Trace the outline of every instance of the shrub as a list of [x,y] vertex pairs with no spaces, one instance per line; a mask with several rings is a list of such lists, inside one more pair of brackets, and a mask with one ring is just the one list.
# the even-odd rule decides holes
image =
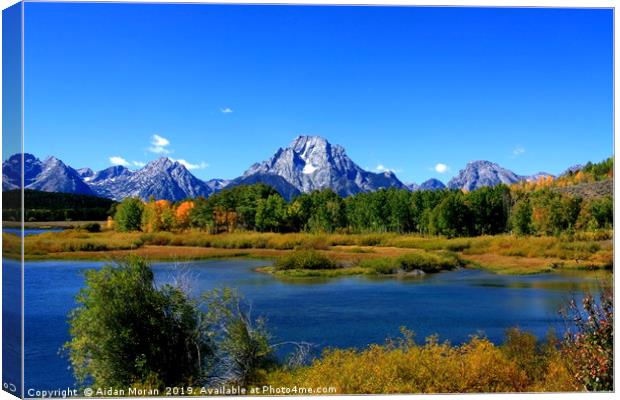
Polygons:
[[[405,338],[390,342],[384,345],[372,345],[363,350],[349,349],[328,349],[308,367],[289,371],[281,369],[271,374],[269,381],[271,385],[310,387],[335,387],[339,394],[435,393],[478,393],[489,392],[562,391],[574,390],[574,386],[557,356],[557,350],[538,352],[535,345],[513,353],[495,345],[485,338],[475,336],[461,346],[453,346],[446,342],[440,343],[433,335],[423,344],[414,343],[412,334],[405,331]],[[540,355],[543,369],[538,369],[531,361]],[[528,373],[531,366],[535,366],[535,373]],[[524,337],[528,343],[530,337]]]
[[94,233],[101,232],[101,227],[99,223],[88,223],[82,225],[81,228],[89,232]]
[[208,364],[213,352],[210,340],[201,330],[201,321],[196,304],[179,289],[168,285],[158,288],[154,283],[152,270],[145,260],[131,256],[126,261],[114,266],[108,265],[99,270],[86,271],[86,284],[77,297],[78,307],[71,312],[69,318],[71,339],[65,346],[76,377],[80,384],[91,380],[94,385],[118,388],[128,386],[136,382],[156,381],[168,386],[184,385],[197,383],[203,371],[201,366]]
[[397,261],[399,268],[405,271],[420,270],[427,272],[438,272],[442,270],[446,270],[451,269],[459,265],[458,257],[451,253],[445,253],[437,254],[425,252],[423,253],[415,253],[404,255],[398,258]]
[[206,303],[207,312],[204,318],[212,328],[211,336],[217,344],[215,358],[218,360],[213,374],[218,377],[214,381],[223,381],[228,384],[244,386],[265,384],[266,373],[276,365],[273,347],[269,345],[270,336],[266,329],[265,320],[260,318],[254,321],[250,318],[249,311],[245,309],[240,297],[233,289],[216,289],[202,296]]
[[454,253],[448,252],[442,252],[434,253],[423,251],[408,254],[398,257],[387,257],[364,260],[359,263],[360,267],[373,269],[375,273],[382,274],[393,274],[400,271],[407,272],[415,270],[420,270],[428,273],[437,272],[454,268],[460,265],[458,257]]
[[337,268],[337,264],[329,257],[313,249],[299,249],[301,250],[296,250],[290,254],[281,258],[276,261],[275,266],[275,270],[302,269],[333,269]]
[[214,290],[200,296],[201,303],[184,291],[191,282],[186,282],[187,274],[175,277],[175,285],[156,285],[151,267],[143,258],[130,257],[114,266],[108,265],[99,270],[86,271],[86,285],[76,298],[78,307],[69,314],[71,340],[64,345],[78,383],[102,387],[121,388],[131,387],[156,388],[233,384],[242,386],[262,384],[266,375],[276,362],[263,319],[252,320],[240,297],[230,289]]
[[613,391],[613,294],[611,288],[606,287],[602,289],[598,303],[590,293],[584,297],[582,301],[583,310],[573,300],[565,314],[575,325],[575,331],[569,331],[565,336],[562,346],[562,351],[576,380],[588,391]]

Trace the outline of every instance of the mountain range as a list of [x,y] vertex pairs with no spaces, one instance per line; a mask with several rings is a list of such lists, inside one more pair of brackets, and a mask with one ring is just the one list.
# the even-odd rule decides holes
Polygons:
[[[97,172],[87,168],[74,169],[55,157],[50,157],[42,161],[30,154],[24,154],[24,186],[28,189],[45,191],[95,195],[116,200],[134,196],[146,199],[150,197],[174,201],[201,196],[206,197],[224,188],[245,184],[264,183],[272,186],[288,200],[298,194],[329,188],[342,196],[388,188],[415,190],[440,190],[445,188],[471,190],[486,186],[494,186],[501,183],[510,184],[525,180],[527,181],[551,174],[541,173],[530,176],[521,176],[490,161],[472,161],[446,184],[436,179],[430,179],[419,185],[414,183],[406,184],[400,181],[392,171],[374,172],[365,170],[351,160],[342,146],[332,144],[322,137],[314,136],[298,136],[287,147],[278,149],[270,158],[250,166],[242,176],[231,180],[213,179],[205,182],[197,178],[182,164],[165,157],[152,161],[139,170],[133,171],[123,166],[113,166]],[[16,154],[3,162],[3,190],[19,189],[21,172],[21,155]]]

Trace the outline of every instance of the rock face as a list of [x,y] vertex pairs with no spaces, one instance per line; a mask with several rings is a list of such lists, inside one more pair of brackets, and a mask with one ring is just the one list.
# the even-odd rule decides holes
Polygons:
[[[286,148],[280,148],[270,159],[253,165],[241,176],[232,180],[214,179],[204,182],[192,175],[183,164],[164,157],[151,162],[138,171],[132,171],[122,166],[114,166],[95,172],[89,168],[73,169],[54,156],[42,161],[30,154],[24,154],[24,188],[44,191],[94,195],[119,200],[129,197],[139,197],[146,200],[151,197],[175,201],[202,196],[206,197],[227,187],[262,183],[272,186],[285,198],[290,199],[299,194],[329,188],[343,197],[361,192],[375,191],[384,188],[408,189],[412,191],[421,190],[461,189],[470,191],[486,186],[493,186],[503,183],[508,185],[521,181],[535,181],[541,177],[554,176],[544,172],[528,176],[521,176],[490,161],[474,161],[469,163],[446,186],[440,180],[430,179],[419,185],[412,183],[406,186],[391,172],[376,173],[363,170],[347,156],[343,147],[331,144],[323,138],[316,136],[299,136]],[[21,182],[21,154],[16,154],[3,162],[3,190],[19,189]],[[584,167],[577,165],[568,169],[566,173],[573,173]]]
[[431,178],[421,184],[419,187],[420,190],[441,190],[446,188],[445,184],[439,180],[434,178]]
[[502,183],[509,185],[520,181],[524,178],[511,171],[502,167],[495,163],[488,161],[474,161],[467,164],[465,168],[460,170],[459,174],[448,182],[447,187],[451,189],[460,189],[469,191],[488,186],[495,186]]
[[97,172],[83,178],[84,180],[99,196],[119,200],[125,197],[124,194],[125,186],[127,182],[133,174],[133,172],[122,166],[113,166]]
[[216,192],[221,190],[227,186],[231,181],[232,180],[224,179],[220,179],[214,178],[216,179],[212,179],[205,182],[207,186],[211,189],[212,192]]
[[[94,173],[90,168],[83,168],[75,170],[56,158],[51,157],[42,162],[31,154],[24,154],[24,181],[26,189],[30,189],[51,192],[59,192],[94,195],[119,200],[129,197],[139,197],[146,200],[151,196],[172,201],[177,201],[193,197],[210,195],[213,191],[206,183],[196,178],[180,163],[174,162],[167,158],[161,158],[150,163],[140,170],[133,172],[122,166],[114,166]],[[12,156],[3,163],[3,190],[18,189],[20,184],[21,168],[21,156],[17,154]]]
[[[24,187],[28,189],[52,192],[57,192],[92,195],[95,194],[87,184],[85,184],[78,172],[72,168],[66,165],[60,160],[54,157],[50,157],[42,161],[30,154],[24,152]],[[16,154],[3,162],[3,190],[9,190],[19,188],[21,184],[21,154]]]
[[90,168],[81,168],[76,170],[81,178],[85,181],[88,181],[90,177],[91,177],[94,175],[94,171]]
[[338,145],[333,145],[323,138],[316,136],[299,136],[286,148],[281,148],[268,160],[252,165],[242,176],[234,181],[246,181],[252,177],[256,182],[264,182],[268,179],[274,180],[271,176],[279,176],[299,191],[305,193],[330,188],[343,197],[361,192],[373,191],[383,188],[407,188],[404,184],[398,180],[392,172],[376,173],[365,171],[352,161],[346,154],[344,148]]
[[[133,172],[115,167],[109,168],[96,174],[91,183],[102,195],[118,200],[128,197],[138,197],[144,200],[148,200],[152,196],[157,199],[175,201],[202,196],[207,197],[213,192],[205,183],[194,176],[180,163],[163,157],[149,163],[141,169]],[[101,177],[101,183],[97,184],[97,176]]]

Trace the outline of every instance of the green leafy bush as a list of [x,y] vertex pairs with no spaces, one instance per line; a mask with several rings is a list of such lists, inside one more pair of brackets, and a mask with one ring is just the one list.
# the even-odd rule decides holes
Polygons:
[[338,267],[336,263],[332,259],[316,250],[310,249],[300,249],[292,252],[292,253],[277,260],[275,264],[275,270],[303,269],[318,270],[323,269],[334,269]]
[[360,266],[365,268],[369,268],[380,274],[392,274],[400,272],[410,272],[416,270],[420,270],[427,273],[438,272],[442,270],[448,270],[459,266],[460,262],[457,256],[453,253],[447,251],[434,253],[424,251],[408,254],[398,257],[377,258],[361,261]]

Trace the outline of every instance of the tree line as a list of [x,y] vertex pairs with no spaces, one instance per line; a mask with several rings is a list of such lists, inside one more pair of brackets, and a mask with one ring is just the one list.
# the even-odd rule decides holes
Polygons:
[[[27,189],[23,191],[24,220],[28,222],[39,221],[98,221],[105,220],[110,214],[114,213],[114,207],[117,201],[90,195],[48,192]],[[22,191],[17,189],[3,192],[3,221],[21,221]]]
[[380,233],[387,232],[441,235],[450,237],[488,235],[512,232],[518,234],[553,235],[565,232],[588,231],[611,228],[613,223],[613,201],[611,196],[589,199],[556,191],[549,187],[533,190],[527,190],[517,185],[510,187],[503,185],[482,188],[469,192],[457,190],[418,191],[384,189],[367,193],[361,193],[344,198],[329,189],[299,195],[288,202],[274,189],[263,183],[226,189],[207,198],[200,197],[175,204],[164,200],[144,202],[135,198],[126,199],[117,206],[115,217],[115,228],[120,231],[143,231],[150,232],[180,230],[192,228],[214,233],[232,232],[240,230],[264,232],[305,232]]

